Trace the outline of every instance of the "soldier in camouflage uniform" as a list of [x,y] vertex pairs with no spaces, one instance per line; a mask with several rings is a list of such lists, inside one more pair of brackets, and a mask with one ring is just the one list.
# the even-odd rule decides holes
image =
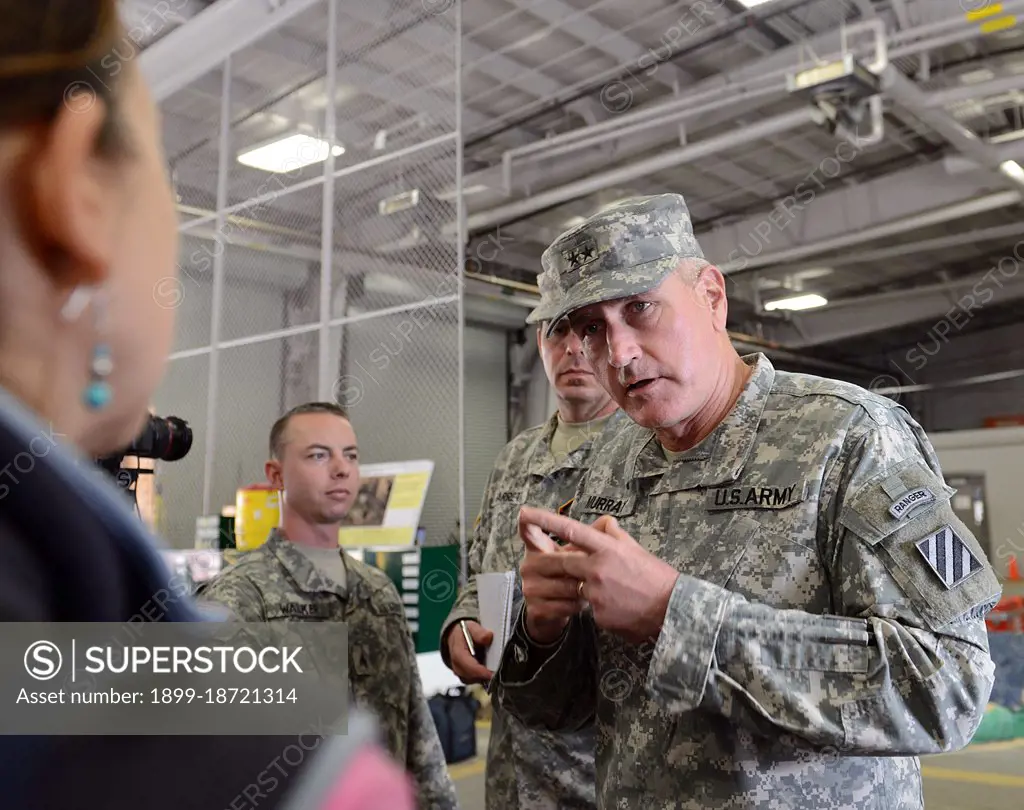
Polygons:
[[274,424],[270,442],[271,459],[266,466],[267,479],[281,492],[282,523],[258,549],[243,553],[238,561],[201,586],[197,597],[227,607],[237,620],[249,622],[303,621],[334,621],[347,623],[350,696],[355,704],[372,711],[384,733],[389,751],[407,770],[417,784],[418,806],[424,810],[454,810],[458,805],[437,732],[422,689],[415,653],[403,606],[395,586],[383,572],[345,554],[338,546],[338,531],[357,494],[359,485],[358,449],[353,429],[344,411],[331,403],[313,403],[293,409]]
[[[493,674],[472,657],[457,622],[464,619],[479,651],[487,647],[494,635],[477,624],[478,602],[474,574],[517,570],[524,549],[517,533],[518,510],[523,503],[559,510],[572,498],[592,450],[613,435],[622,420],[622,413],[598,382],[582,356],[580,343],[564,319],[549,330],[547,320],[559,302],[552,297],[555,292],[542,278],[540,304],[526,320],[538,324],[538,347],[548,381],[556,393],[558,409],[547,422],[523,431],[502,449],[486,486],[480,514],[468,547],[469,584],[460,594],[442,629],[440,647],[444,661],[465,683],[488,682]],[[555,732],[528,728],[494,705],[488,750],[485,793],[487,810],[592,810],[596,807],[594,765],[596,731],[592,722],[578,729]]]
[[[624,200],[561,236],[543,255],[544,268],[567,294],[563,307],[598,377],[631,419],[592,462],[568,515],[524,507],[519,532],[528,549],[521,567],[525,600],[496,676],[498,703],[528,725],[569,730],[598,718],[597,787],[600,808],[918,810],[923,805],[919,755],[957,750],[972,740],[992,688],[994,672],[983,618],[1000,597],[1000,586],[977,540],[954,513],[936,455],[922,429],[902,406],[850,383],[776,370],[764,355],[738,356],[727,337],[725,279],[701,254],[680,195]],[[568,550],[551,543],[549,532],[572,544]]]

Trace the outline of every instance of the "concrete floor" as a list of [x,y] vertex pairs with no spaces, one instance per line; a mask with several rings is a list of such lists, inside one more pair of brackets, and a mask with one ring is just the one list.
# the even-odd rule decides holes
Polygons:
[[[924,758],[922,762],[924,777],[926,810],[1020,810],[1024,805],[1024,740],[972,746],[963,752]],[[482,722],[479,727],[479,755],[476,759],[453,765],[450,769],[458,791],[462,810],[484,810],[484,758],[488,736],[488,726]]]

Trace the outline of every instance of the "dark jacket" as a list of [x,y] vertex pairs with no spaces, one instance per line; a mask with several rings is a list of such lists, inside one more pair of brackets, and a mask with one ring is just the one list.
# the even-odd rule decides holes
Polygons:
[[[0,390],[0,622],[124,622],[141,615],[160,622],[205,620],[188,595],[172,593],[170,574],[151,539],[119,490],[85,459],[78,458],[5,392]],[[22,810],[138,810],[225,810],[321,808],[305,779],[319,759],[339,759],[338,751],[326,743],[295,768],[281,769],[277,786],[270,793],[253,789],[261,775],[298,738],[262,736],[110,736],[24,737],[0,735],[0,806]],[[303,802],[291,803],[302,787]],[[342,736],[333,743],[353,744]]]

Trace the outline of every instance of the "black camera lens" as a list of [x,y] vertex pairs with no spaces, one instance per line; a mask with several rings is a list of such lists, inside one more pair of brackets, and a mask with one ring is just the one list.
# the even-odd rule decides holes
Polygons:
[[152,433],[152,457],[159,460],[168,461],[177,461],[185,457],[191,449],[193,438],[192,430],[184,420],[176,417],[152,417],[150,421],[150,429]]
[[150,416],[143,430],[130,447],[124,451],[124,455],[167,461],[177,461],[185,457],[191,449],[193,438],[193,433],[187,422],[177,417],[168,417]]

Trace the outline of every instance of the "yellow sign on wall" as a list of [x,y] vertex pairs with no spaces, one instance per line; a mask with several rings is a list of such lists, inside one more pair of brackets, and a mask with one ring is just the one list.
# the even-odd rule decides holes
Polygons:
[[258,547],[264,543],[272,530],[280,525],[280,493],[268,485],[254,485],[237,490],[236,498],[235,536],[236,547],[240,552]]
[[339,533],[339,545],[350,547],[407,546],[414,544],[422,510],[434,465],[431,460],[414,461],[362,466],[360,486],[356,500]]

